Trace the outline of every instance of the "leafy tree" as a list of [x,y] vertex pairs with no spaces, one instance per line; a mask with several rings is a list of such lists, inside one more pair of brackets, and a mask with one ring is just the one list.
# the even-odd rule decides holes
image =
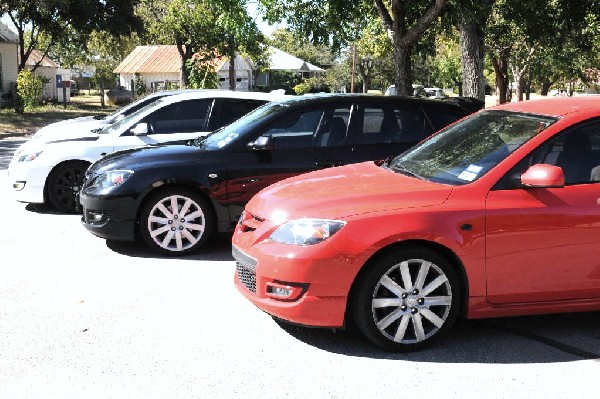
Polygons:
[[400,94],[412,95],[411,51],[423,34],[439,16],[448,0],[424,0],[419,2],[410,0],[364,0],[356,1],[334,0],[260,0],[265,10],[266,19],[271,23],[284,18],[292,29],[308,37],[311,42],[318,44],[330,43],[336,50],[357,39],[358,34],[369,20],[368,16],[373,15],[378,16],[383,29],[391,38],[395,64],[395,83]]
[[189,71],[189,78],[190,88],[197,89],[217,89],[219,86],[219,77],[215,70],[214,59],[207,59],[197,56],[187,61],[186,66]]
[[19,60],[18,71],[23,70],[33,49],[38,49],[45,56],[59,41],[70,40],[84,48],[87,37],[94,30],[107,32],[112,35],[127,34],[133,31],[141,29],[141,20],[133,14],[137,0],[44,0],[43,2],[26,0],[0,0],[0,15],[6,15],[11,22],[18,35],[19,53]]
[[246,0],[141,0],[141,4],[137,11],[139,16],[144,20],[147,28],[147,37],[155,42],[163,44],[176,44],[180,55],[182,64],[181,84],[185,87],[189,86],[189,70],[185,65],[196,54],[201,54],[202,58],[212,59],[222,56],[228,56],[230,63],[230,88],[235,90],[235,54],[239,53],[248,56],[259,63],[263,63],[266,58],[265,50],[262,44],[264,39],[253,19],[249,16],[245,8]]
[[17,88],[19,96],[19,99],[26,110],[32,109],[41,104],[43,85],[44,83],[42,77],[38,75],[34,75],[31,71],[24,69],[19,72],[17,79]]
[[326,68],[334,64],[335,53],[328,45],[315,45],[308,40],[304,36],[298,35],[288,29],[284,29],[280,28],[272,33],[267,41],[270,45],[320,67]]

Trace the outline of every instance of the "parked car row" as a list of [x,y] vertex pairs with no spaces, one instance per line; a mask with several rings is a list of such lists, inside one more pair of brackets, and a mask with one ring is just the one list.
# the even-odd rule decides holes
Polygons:
[[[458,317],[479,318],[547,313],[600,310],[600,279],[596,278],[600,253],[600,213],[598,194],[600,183],[600,98],[563,98],[506,104],[471,114],[464,104],[414,97],[321,94],[270,100],[238,119],[205,134],[195,126],[194,139],[172,132],[144,147],[106,150],[70,176],[78,184],[67,186],[72,203],[81,205],[83,226],[95,235],[112,240],[143,240],[151,249],[174,257],[199,250],[216,231],[232,232],[232,254],[236,262],[234,281],[237,290],[255,305],[275,318],[306,326],[337,328],[355,325],[370,342],[388,351],[411,351],[429,344],[445,333]],[[204,113],[195,106],[190,118],[179,117],[180,102],[193,100],[197,94],[179,94],[140,109],[105,129],[119,137],[146,137],[160,128],[173,129],[199,117],[205,117],[202,126],[210,126],[211,113],[234,114],[215,97]],[[61,147],[60,140],[48,140],[40,147],[26,143],[13,160],[14,164],[35,162],[54,147],[76,152],[76,146]],[[172,106],[171,119],[151,117]],[[12,163],[9,178],[16,184]]]

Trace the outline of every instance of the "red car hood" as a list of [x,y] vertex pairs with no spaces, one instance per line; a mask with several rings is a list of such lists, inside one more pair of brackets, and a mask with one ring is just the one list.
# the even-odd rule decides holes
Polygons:
[[271,220],[273,219],[273,212],[284,213],[287,220],[305,217],[334,219],[359,214],[397,209],[431,206],[443,203],[451,193],[452,187],[421,180],[396,173],[378,166],[372,162],[366,162],[321,170],[293,177],[267,187],[251,199],[246,208],[250,212],[257,216]]

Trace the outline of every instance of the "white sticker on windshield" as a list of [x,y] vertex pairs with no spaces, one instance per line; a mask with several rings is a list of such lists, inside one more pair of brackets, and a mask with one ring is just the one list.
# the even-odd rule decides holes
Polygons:
[[469,182],[474,180],[477,176],[477,174],[472,172],[470,172],[467,170],[465,170],[458,175],[458,178],[462,180],[469,181]]
[[471,172],[477,174],[482,170],[482,167],[477,165],[471,164],[467,167],[466,171]]

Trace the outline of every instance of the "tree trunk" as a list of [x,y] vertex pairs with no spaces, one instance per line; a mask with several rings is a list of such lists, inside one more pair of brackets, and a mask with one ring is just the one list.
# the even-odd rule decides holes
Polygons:
[[553,83],[553,82],[546,78],[541,81],[541,95],[546,96],[547,96],[550,88]]
[[236,81],[235,60],[235,52],[232,53],[234,54],[230,54],[229,59],[230,57],[229,68],[229,89],[232,90],[236,90]]
[[180,81],[180,88],[189,88],[189,71],[187,67],[187,61],[191,59],[193,55],[193,52],[191,46],[186,46],[181,38],[176,38],[175,40],[178,51],[180,55],[181,60]]
[[395,65],[396,77],[395,86],[398,95],[412,96],[413,94],[411,70],[412,71],[410,56],[411,50],[410,46],[395,46],[394,52],[395,58]]
[[462,95],[469,97],[473,97],[481,100],[485,100],[484,75],[484,60],[483,33],[477,23],[472,21],[463,21],[458,24],[461,52],[462,74]]
[[499,57],[493,56],[491,58],[494,69],[496,78],[497,98],[497,103],[501,104],[505,103],[509,101],[508,90],[508,69],[506,60],[505,55]]

